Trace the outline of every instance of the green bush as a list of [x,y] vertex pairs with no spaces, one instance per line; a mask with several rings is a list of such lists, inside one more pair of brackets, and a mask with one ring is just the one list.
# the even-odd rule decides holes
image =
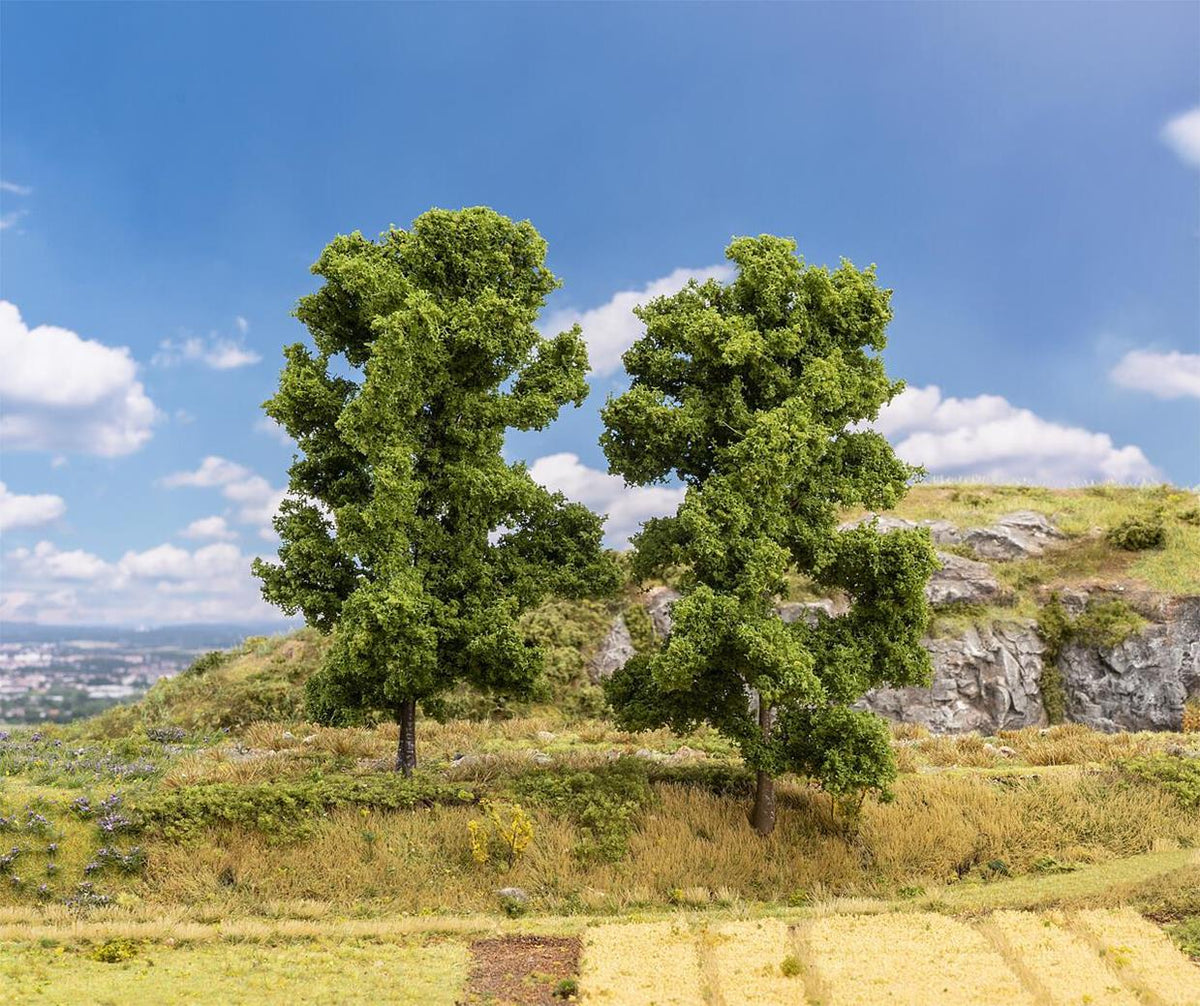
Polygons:
[[634,817],[650,798],[645,765],[633,759],[619,759],[607,767],[593,771],[535,772],[519,778],[513,783],[516,792],[531,803],[545,806],[571,819],[580,830],[582,836],[574,851],[583,860],[616,862],[626,854]]
[[406,779],[400,776],[354,776],[332,775],[320,778],[255,784],[214,783],[152,793],[133,807],[139,827],[158,832],[170,838],[184,838],[207,826],[241,826],[287,839],[304,837],[315,817],[339,807],[360,807],[378,810],[409,810],[422,805],[472,803],[476,796],[470,791],[421,777]]
[[1132,515],[1108,529],[1106,536],[1107,541],[1114,546],[1129,551],[1136,551],[1162,547],[1167,539],[1161,510],[1156,510],[1140,515]]
[[1200,758],[1186,758],[1164,754],[1156,754],[1130,759],[1123,763],[1122,768],[1126,774],[1139,781],[1155,784],[1172,794],[1185,809],[1200,809]]

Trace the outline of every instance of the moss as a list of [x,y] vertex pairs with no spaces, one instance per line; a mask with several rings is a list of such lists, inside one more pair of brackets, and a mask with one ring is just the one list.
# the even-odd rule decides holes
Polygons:
[[1037,630],[1045,646],[1040,688],[1049,723],[1055,724],[1064,722],[1066,698],[1065,685],[1058,663],[1064,650],[1070,644],[1109,649],[1118,645],[1145,627],[1145,620],[1121,600],[1090,602],[1079,616],[1072,618],[1062,605],[1058,594],[1054,593],[1038,613]]

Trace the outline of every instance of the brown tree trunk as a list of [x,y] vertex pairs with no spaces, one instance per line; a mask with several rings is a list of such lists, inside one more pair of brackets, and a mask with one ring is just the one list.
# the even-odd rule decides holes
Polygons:
[[410,777],[416,766],[416,700],[407,700],[402,703],[397,715],[399,727],[399,735],[395,769],[406,777]]
[[[773,832],[776,821],[776,804],[774,778],[764,771],[758,771],[756,778],[756,790],[754,804],[750,814],[750,823],[761,837],[767,837]],[[764,740],[768,737],[773,723],[773,710],[767,706],[760,697],[758,710],[759,724]]]

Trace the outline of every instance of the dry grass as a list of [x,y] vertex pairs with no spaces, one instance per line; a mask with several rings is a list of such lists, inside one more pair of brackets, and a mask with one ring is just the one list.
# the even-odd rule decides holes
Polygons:
[[935,1003],[963,1005],[1004,1003],[1008,1006],[1036,1006],[1036,1001],[978,931],[960,922],[940,915],[902,915],[850,916],[821,919],[813,924],[809,935],[813,963],[833,990],[832,1000],[840,1006],[877,1006],[882,1003],[922,1006]]
[[1008,964],[1037,995],[1039,1002],[1051,1006],[1076,1006],[1080,1003],[1089,1003],[1095,1006],[1139,1006],[1140,999],[1101,961],[1093,947],[1070,932],[1061,913],[1034,914],[1025,912],[1002,911],[994,914],[979,926]]
[[695,935],[684,922],[661,922],[657,923],[604,925],[591,928],[586,932],[580,979],[581,1001],[588,1004],[611,1004],[615,1006],[630,1004],[653,1004],[657,1006],[698,1006],[702,1003],[700,959]]
[[1193,1006],[1200,1001],[1200,969],[1188,962],[1176,949],[1162,931],[1131,910],[1118,911],[1083,911],[1069,918],[1073,930],[1089,939],[1103,957],[1105,964],[1146,1001],[1171,1006]]

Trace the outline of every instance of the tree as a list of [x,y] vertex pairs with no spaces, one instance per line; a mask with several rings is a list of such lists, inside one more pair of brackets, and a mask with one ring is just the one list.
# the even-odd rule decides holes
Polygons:
[[256,561],[265,599],[335,637],[326,662],[306,685],[309,713],[322,722],[346,721],[367,711],[384,712],[400,723],[396,768],[410,775],[416,763],[415,721],[418,703],[426,714],[441,715],[446,692],[461,681],[503,695],[527,696],[541,669],[541,651],[516,628],[516,616],[551,593],[572,597],[609,592],[617,585],[616,564],[601,548],[602,520],[588,510],[534,483],[523,463],[507,463],[501,454],[507,429],[543,429],[569,401],[578,406],[586,396],[587,353],[578,327],[547,339],[533,325],[556,279],[544,264],[546,244],[529,222],[516,223],[486,208],[425,212],[408,231],[392,228],[374,242],[356,233],[335,238],[312,268],[325,285],[299,302],[296,314],[313,336],[315,353],[300,342],[288,347],[278,390],[263,408],[296,440],[300,451],[290,469],[289,491],[273,524],[282,540],[278,562]]
[[[612,471],[639,485],[677,476],[687,489],[675,516],[649,520],[635,539],[634,572],[642,578],[673,568],[684,571],[671,634],[660,651],[635,657],[607,683],[608,697],[624,727],[688,730],[705,721],[735,741],[758,779],[751,822],[760,835],[770,834],[775,824],[774,777],[787,770],[811,776],[838,798],[875,790],[885,797],[896,770],[888,730],[879,717],[850,707],[866,690],[879,685],[911,686],[928,680],[929,659],[920,642],[929,618],[923,589],[937,562],[926,530],[880,533],[874,523],[839,531],[839,509],[854,506],[883,510],[895,505],[918,470],[899,461],[884,437],[861,425],[904,387],[889,380],[878,352],[885,348],[890,292],[876,286],[874,268],[860,271],[844,260],[836,271],[807,266],[795,255],[795,242],[767,235],[733,240],[725,254],[739,269],[733,283],[696,282],[636,310],[646,332],[623,357],[632,386],[605,406],[602,443]],[[834,618],[820,612],[785,625],[775,605],[797,573],[824,590],[844,592],[853,602],[847,615]]]

